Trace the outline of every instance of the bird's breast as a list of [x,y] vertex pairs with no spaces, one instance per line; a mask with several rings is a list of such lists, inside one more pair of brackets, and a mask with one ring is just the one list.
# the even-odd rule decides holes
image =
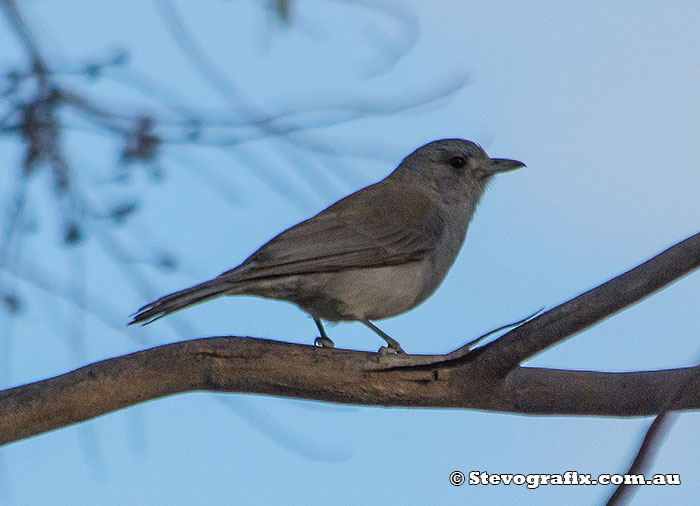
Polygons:
[[377,320],[397,315],[410,310],[424,299],[423,294],[425,279],[430,271],[425,261],[420,261],[402,265],[355,269],[341,272],[321,274],[316,287],[324,295],[297,303],[301,308],[317,317],[332,321]]

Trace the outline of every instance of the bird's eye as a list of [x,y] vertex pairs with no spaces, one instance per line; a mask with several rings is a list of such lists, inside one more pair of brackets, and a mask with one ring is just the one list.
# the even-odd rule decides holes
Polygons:
[[457,156],[455,157],[450,158],[448,162],[450,166],[456,169],[462,168],[466,165],[466,161],[465,157]]

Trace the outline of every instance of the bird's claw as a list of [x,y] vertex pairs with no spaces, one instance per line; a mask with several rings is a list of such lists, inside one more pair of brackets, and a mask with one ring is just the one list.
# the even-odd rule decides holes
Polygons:
[[401,347],[400,345],[395,346],[387,345],[388,346],[383,346],[379,349],[377,353],[381,356],[394,355],[405,355],[406,353]]
[[314,341],[314,346],[322,348],[335,348],[335,345],[333,341],[327,337],[326,337],[320,336],[322,337],[317,337]]

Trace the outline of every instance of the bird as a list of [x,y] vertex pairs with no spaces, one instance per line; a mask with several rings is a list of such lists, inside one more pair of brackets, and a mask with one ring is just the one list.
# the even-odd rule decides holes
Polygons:
[[435,292],[453,264],[463,244],[477,205],[494,175],[524,167],[525,163],[515,160],[489,157],[481,146],[468,140],[453,138],[430,142],[413,151],[386,177],[339,200],[314,216],[283,231],[262,246],[239,265],[212,279],[162,297],[141,307],[128,324],[148,324],[172,313],[223,295],[248,295],[293,303],[313,318],[320,334],[313,343],[321,347],[335,347],[322,322],[358,321],[370,328],[388,344],[378,350],[383,353],[405,353],[399,343],[372,322],[401,314],[414,308]]

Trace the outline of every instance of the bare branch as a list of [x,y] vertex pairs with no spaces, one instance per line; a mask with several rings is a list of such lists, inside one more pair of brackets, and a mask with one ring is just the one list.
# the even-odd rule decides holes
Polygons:
[[[0,392],[0,445],[78,422],[143,401],[183,392],[201,390],[254,393],[345,403],[391,406],[468,408],[519,413],[618,416],[642,416],[671,410],[700,408],[700,379],[696,368],[620,373],[527,368],[511,365],[622,309],[685,274],[700,264],[700,234],[696,234],[622,275],[526,323],[490,344],[466,354],[463,347],[447,355],[383,356],[373,353],[328,349],[250,338],[210,338],[174,343],[95,363],[64,375]],[[519,334],[525,344],[511,340]]]
[[[98,416],[140,402],[182,392],[204,390],[266,394],[332,402],[392,406],[470,408],[514,413],[616,416],[643,416],[671,410],[700,408],[700,377],[696,368],[621,373],[504,367],[579,331],[677,279],[700,264],[700,233],[674,246],[632,270],[528,322],[489,345],[467,353],[461,348],[447,355],[384,356],[373,353],[331,349],[250,338],[206,338],[170,344],[99,362],[57,377],[0,392],[0,445]],[[525,345],[510,344],[513,335],[522,335]]]
[[48,70],[45,62],[41,54],[34,38],[30,32],[25,22],[17,8],[14,0],[0,0],[0,6],[4,10],[6,17],[28,54],[35,72],[38,74],[45,74]]
[[480,360],[499,370],[504,374],[529,358],[645,298],[700,266],[700,232],[673,246],[633,269],[533,319],[509,332],[497,340],[481,348]]
[[[492,375],[476,362],[422,369],[404,367],[426,356],[380,357],[375,353],[323,348],[251,338],[219,337],[174,343],[95,363],[60,376],[0,392],[0,445],[85,420],[138,403],[182,392],[205,391],[255,393],[342,403],[390,406],[467,408],[516,413],[618,416],[643,416],[658,412],[672,393],[696,371],[692,369],[623,373],[571,371],[517,367],[505,381]],[[700,382],[695,381],[674,404],[673,409],[700,409]]]
[[[661,410],[654,419],[646,433],[641,445],[630,467],[625,474],[630,475],[645,474],[650,463],[660,447],[663,437],[675,419],[675,414],[670,411],[687,388],[691,388],[692,383],[700,378],[700,365],[694,368],[695,372],[688,377],[667,400]],[[615,490],[605,506],[619,506],[629,501],[638,487],[622,482]]]

